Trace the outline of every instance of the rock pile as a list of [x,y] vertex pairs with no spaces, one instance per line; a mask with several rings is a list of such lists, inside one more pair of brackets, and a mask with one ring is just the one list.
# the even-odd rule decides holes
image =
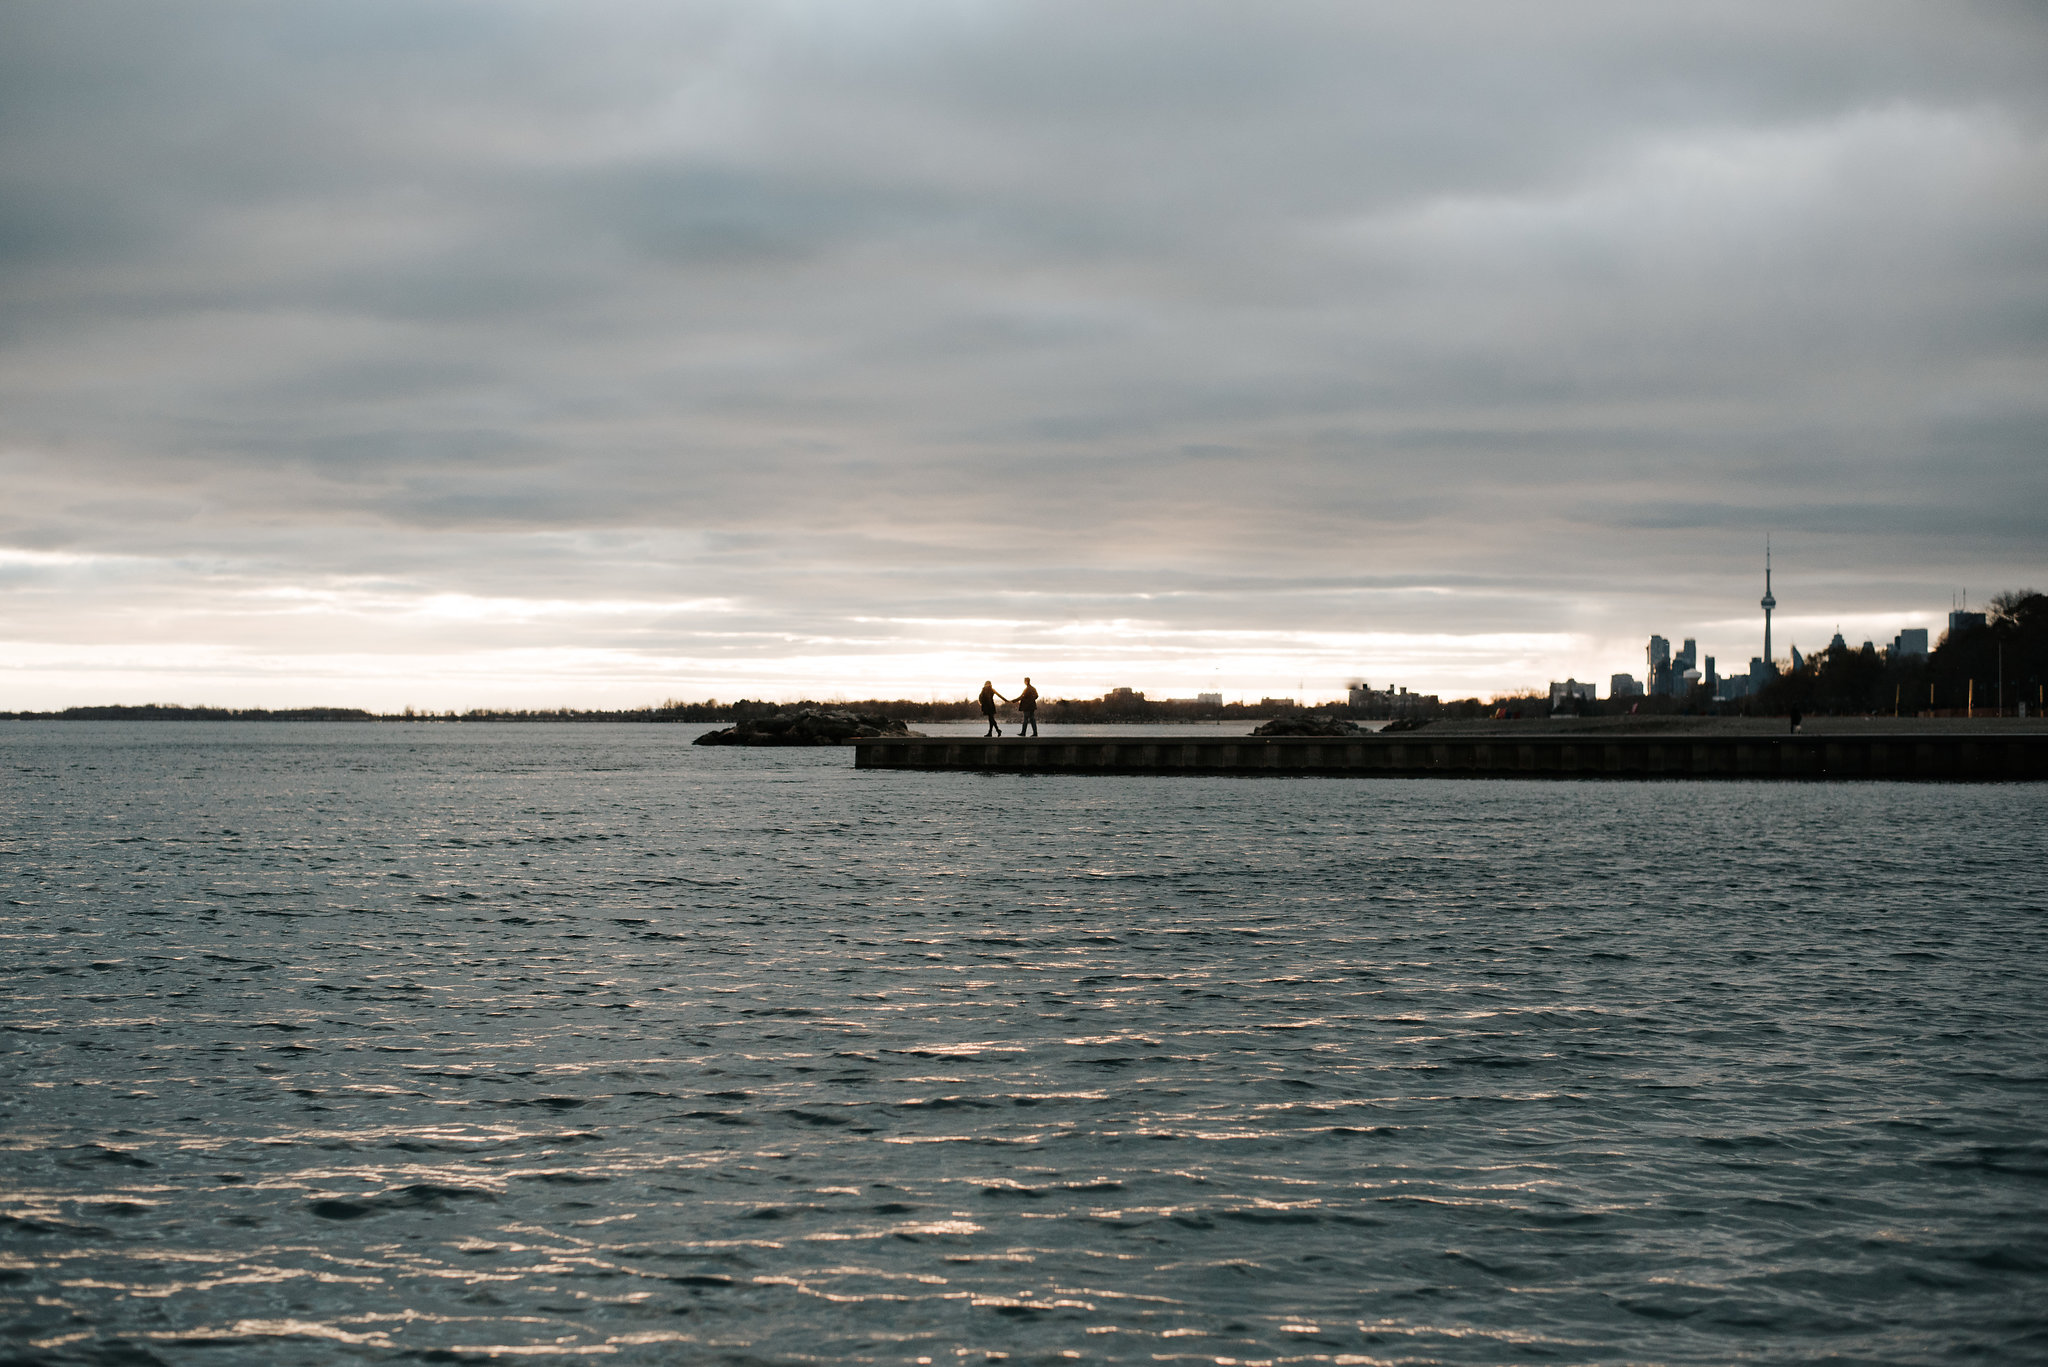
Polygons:
[[1305,715],[1296,717],[1275,719],[1256,728],[1251,734],[1255,736],[1268,736],[1345,737],[1363,734],[1361,728],[1353,722],[1331,716]]
[[837,745],[853,739],[888,735],[913,737],[923,733],[908,730],[902,721],[875,714],[860,714],[834,709],[804,709],[787,715],[744,719],[732,727],[698,736],[695,745],[796,746]]

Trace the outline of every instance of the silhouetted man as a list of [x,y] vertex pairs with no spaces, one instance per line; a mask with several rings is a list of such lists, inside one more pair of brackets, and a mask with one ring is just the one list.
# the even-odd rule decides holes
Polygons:
[[1039,734],[1035,716],[1036,705],[1039,694],[1027,675],[1024,680],[1024,687],[1016,699],[1016,704],[1022,716],[1018,736]]
[[988,729],[985,733],[985,737],[992,736],[1000,737],[1002,733],[996,719],[996,701],[999,697],[1004,703],[1010,700],[995,692],[991,681],[985,681],[979,696],[980,707],[988,721]]

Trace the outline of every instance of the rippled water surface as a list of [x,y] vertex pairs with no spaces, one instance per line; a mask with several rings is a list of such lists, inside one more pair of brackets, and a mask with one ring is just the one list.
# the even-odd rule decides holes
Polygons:
[[853,771],[850,752],[692,749],[693,727],[0,723],[0,886],[5,1033],[0,1035],[0,1361],[42,1363],[1049,1361],[1426,1363],[2043,1361],[2048,1342],[2048,791],[2021,786],[986,777]]

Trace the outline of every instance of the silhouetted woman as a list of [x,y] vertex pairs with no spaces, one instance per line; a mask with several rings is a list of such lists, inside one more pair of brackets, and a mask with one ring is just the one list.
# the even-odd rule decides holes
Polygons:
[[992,681],[985,681],[979,696],[980,707],[988,721],[988,729],[985,733],[985,737],[992,736],[1000,737],[1002,733],[996,719],[996,700],[1009,701],[994,690]]

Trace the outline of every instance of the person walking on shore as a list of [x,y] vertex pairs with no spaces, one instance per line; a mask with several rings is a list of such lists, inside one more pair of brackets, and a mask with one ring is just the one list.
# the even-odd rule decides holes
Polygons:
[[1038,730],[1035,715],[1038,692],[1027,675],[1024,680],[1024,687],[1015,700],[1021,717],[1018,733],[1020,737],[1027,735],[1038,735]]
[[996,719],[996,702],[999,698],[1005,702],[1011,701],[996,692],[991,681],[985,681],[979,696],[980,707],[988,721],[988,729],[985,733],[985,738],[991,736],[1000,737],[1002,733]]

